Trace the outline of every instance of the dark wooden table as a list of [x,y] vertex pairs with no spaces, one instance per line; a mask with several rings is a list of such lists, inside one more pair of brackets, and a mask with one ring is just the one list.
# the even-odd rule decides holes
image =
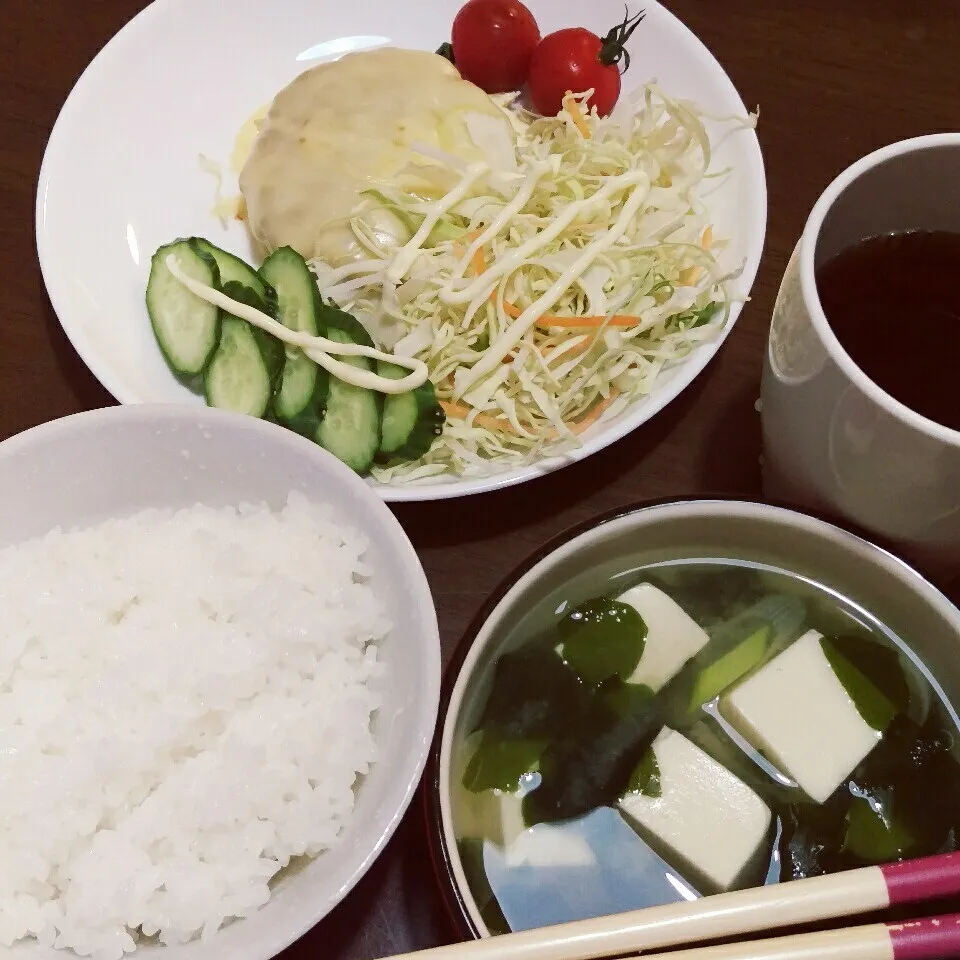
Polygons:
[[[960,11],[955,0],[806,0],[757,3],[753,0],[672,0],[667,4],[705,41],[729,72],[748,106],[761,105],[759,134],[767,165],[770,209],[765,256],[750,301],[720,355],[698,381],[654,421],[605,452],[532,485],[457,503],[405,507],[396,511],[421,555],[436,598],[446,659],[483,599],[506,573],[538,545],[574,523],[637,500],[701,493],[759,496],[759,421],[754,409],[769,315],[786,262],[812,205],[829,180],[857,158],[887,143],[922,134],[960,129]],[[112,402],[71,350],[46,298],[34,250],[34,193],[44,145],[60,107],[75,80],[102,45],[145,4],[144,0],[0,0],[0,439],[46,420]],[[339,908],[288,953],[337,960],[381,957],[442,942],[450,937],[432,881],[416,806],[379,862]],[[960,585],[947,590],[960,600]]]

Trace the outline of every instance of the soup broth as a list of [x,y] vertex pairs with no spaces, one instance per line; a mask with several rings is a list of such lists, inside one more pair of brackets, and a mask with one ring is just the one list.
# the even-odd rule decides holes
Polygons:
[[960,848],[960,764],[957,759],[958,716],[934,678],[909,648],[910,637],[899,637],[861,608],[822,585],[766,565],[706,558],[654,564],[611,579],[593,596],[532,611],[477,685],[452,767],[453,820],[461,861],[477,906],[492,932],[501,932],[940,852]]

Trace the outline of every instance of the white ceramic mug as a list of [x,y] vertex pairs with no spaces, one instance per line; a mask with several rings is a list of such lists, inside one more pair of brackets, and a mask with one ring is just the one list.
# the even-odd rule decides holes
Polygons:
[[[847,518],[871,533],[881,535],[914,561],[948,575],[960,572],[960,433],[925,418],[887,394],[858,368],[834,334],[821,307],[814,278],[818,266],[859,241],[879,234],[916,230],[960,231],[960,133],[922,137],[893,144],[862,158],[834,180],[816,203],[786,270],[773,313],[762,382],[764,496]],[[943,332],[945,336],[960,336],[960,330]],[[908,335],[901,349],[909,349]]]

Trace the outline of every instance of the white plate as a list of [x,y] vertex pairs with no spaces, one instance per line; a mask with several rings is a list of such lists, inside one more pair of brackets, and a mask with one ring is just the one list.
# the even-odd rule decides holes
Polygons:
[[[434,49],[445,39],[461,0],[355,0],[338,6],[319,0],[156,0],[122,29],[93,60],[68,97],[49,140],[39,179],[36,216],[39,259],[52,304],[69,339],[94,375],[121,403],[164,402],[204,403],[174,380],[156,346],[143,304],[150,258],[157,247],[179,236],[200,235],[251,260],[251,250],[244,228],[236,222],[225,230],[211,212],[215,182],[199,165],[200,153],[227,164],[237,132],[250,115],[303,70],[351,50],[391,43],[402,47]],[[661,5],[645,1],[647,16],[630,43],[633,64],[623,80],[626,91],[656,76],[670,94],[691,99],[717,115],[744,114],[745,107],[725,72],[698,39]],[[717,234],[733,238],[727,254],[730,265],[746,262],[737,293],[749,293],[762,251],[766,219],[766,187],[759,144],[753,131],[743,130],[724,136],[716,129],[714,169],[732,169],[709,199]],[[650,419],[687,386],[712,358],[740,310],[736,305],[722,337],[694,353],[659,384],[653,394],[614,419],[593,426],[574,453],[482,478],[453,479],[425,486],[375,485],[386,501],[415,500],[461,496],[525,481],[598,451]],[[574,0],[528,0],[544,34],[560,27],[582,24],[601,34],[624,17],[622,0],[595,0],[586,7]]]

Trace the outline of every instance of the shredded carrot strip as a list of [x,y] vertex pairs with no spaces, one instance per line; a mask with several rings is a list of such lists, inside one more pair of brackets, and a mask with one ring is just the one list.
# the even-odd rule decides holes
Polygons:
[[[581,420],[568,423],[571,433],[578,435],[593,425],[612,403],[618,395],[616,391],[612,391],[609,397],[602,400],[589,410]],[[508,420],[479,412],[474,418],[473,423],[485,429],[498,430],[518,435],[516,430]],[[440,405],[447,416],[466,420],[472,412],[470,406],[441,400]],[[551,428],[546,435],[548,439],[556,439],[558,435],[557,431]]]
[[564,352],[559,359],[564,360],[570,359],[587,352],[596,343],[596,334],[594,336],[587,338],[582,342]]
[[[608,318],[601,316],[563,317],[545,314],[536,321],[538,326],[545,327],[583,328],[600,327]],[[632,315],[617,315],[612,316],[609,320],[609,326],[618,327],[629,327],[636,326],[639,322],[639,318]],[[520,308],[511,303],[504,301],[503,305],[505,313],[513,319],[518,318],[523,312]]]
[[563,104],[570,115],[573,122],[585,140],[591,139],[591,132],[586,122],[578,102],[572,97],[568,96],[563,99]]
[[570,425],[572,432],[578,435],[583,432],[595,423],[614,401],[618,395],[616,391],[612,390],[610,396],[602,400],[589,410],[582,419]]
[[640,322],[640,318],[636,316],[615,314],[609,318],[602,316],[578,317],[560,317],[548,315],[544,315],[537,320],[537,325],[542,327],[579,328],[598,328],[606,322],[607,326],[625,328],[634,327]]
[[[498,430],[516,435],[516,430],[508,420],[482,413],[478,413],[474,418],[473,423],[485,429]],[[466,405],[440,400],[440,405],[446,416],[466,420],[470,415],[472,411],[470,407]]]
[[[479,275],[485,271],[487,266],[484,254],[482,248],[478,248],[474,253],[471,259],[470,267],[475,275]],[[453,247],[455,255],[459,258],[463,256],[467,248],[466,244],[460,241],[455,241]],[[476,230],[467,234],[467,238],[471,243],[481,235],[482,231]]]
[[479,276],[485,271],[487,266],[483,248],[479,248],[474,252],[471,263],[473,271],[475,275]]

